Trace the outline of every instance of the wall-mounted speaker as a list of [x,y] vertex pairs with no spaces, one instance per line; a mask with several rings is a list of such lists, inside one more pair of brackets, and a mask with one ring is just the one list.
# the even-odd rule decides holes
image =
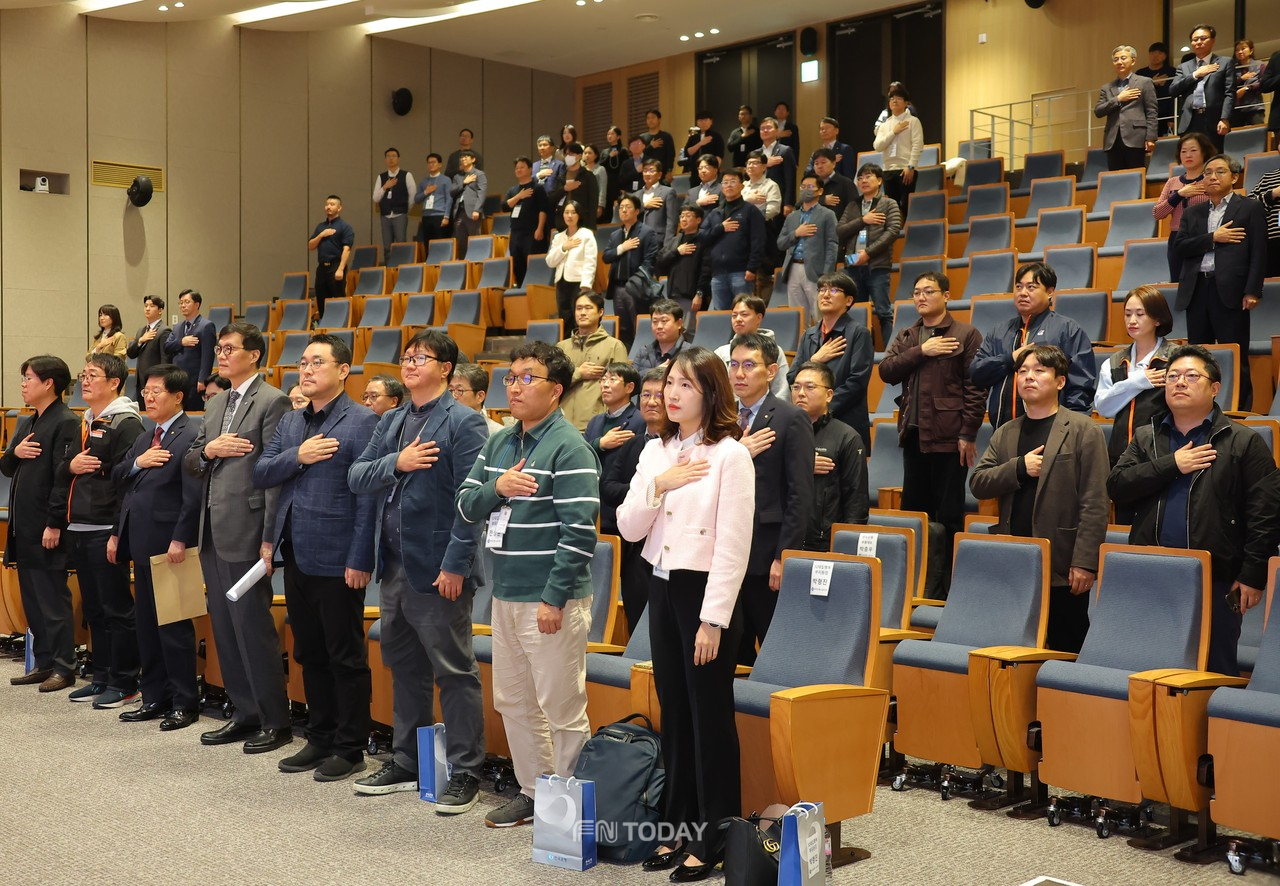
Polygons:
[[1039,9],[1045,5],[1046,0],[1024,0],[1027,6],[1033,9]]
[[412,108],[413,98],[411,91],[406,88],[400,88],[393,91],[392,96],[392,107],[394,112],[399,116],[404,116],[408,114]]
[[817,52],[818,46],[818,33],[814,27],[807,27],[801,30],[799,38],[799,45],[801,52],[804,56],[812,56]]
[[149,203],[153,195],[153,185],[151,179],[143,174],[135,177],[127,191],[128,200],[135,206],[142,207]]

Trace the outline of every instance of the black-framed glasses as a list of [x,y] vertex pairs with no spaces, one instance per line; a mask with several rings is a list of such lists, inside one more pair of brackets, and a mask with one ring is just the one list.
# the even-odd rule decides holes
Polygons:
[[549,377],[534,375],[530,373],[524,373],[519,375],[511,374],[504,376],[503,380],[503,384],[508,387],[512,387],[518,384],[523,387],[531,386],[535,380],[550,381]]
[[448,389],[449,393],[456,398],[457,397],[464,394],[473,393],[472,389],[460,386],[450,386]]
[[830,386],[814,383],[795,383],[790,386],[790,390],[794,393],[798,393],[803,392],[807,394],[814,393],[816,389],[833,390]]
[[728,365],[730,370],[735,372],[740,369],[748,373],[752,372],[758,367],[764,365],[751,360],[741,361],[731,360]]
[[321,359],[317,359],[310,361],[303,359],[298,362],[297,367],[300,372],[305,372],[312,369],[317,370],[334,361],[328,361]]
[[438,361],[438,358],[429,354],[417,353],[418,354],[404,355],[400,360],[400,365],[404,367],[412,366],[423,367],[430,361]]
[[929,297],[937,294],[941,294],[942,290],[935,288],[931,288],[927,289],[919,289],[913,290],[912,295],[914,297]]
[[1165,378],[1167,384],[1175,384],[1180,381],[1184,381],[1189,385],[1194,386],[1207,376],[1199,372],[1193,370],[1189,371],[1175,371],[1167,371]]
[[227,345],[215,345],[214,350],[214,354],[218,356],[231,356],[236,350],[249,350],[246,348],[229,344]]
[[102,374],[85,371],[76,376],[78,380],[83,382],[85,381],[94,382],[104,380],[108,377],[104,374]]

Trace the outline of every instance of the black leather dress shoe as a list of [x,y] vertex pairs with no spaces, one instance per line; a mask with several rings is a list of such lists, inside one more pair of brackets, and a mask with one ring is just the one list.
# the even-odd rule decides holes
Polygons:
[[162,718],[171,710],[169,704],[155,703],[144,703],[138,708],[122,712],[119,716],[120,720],[126,722],[144,722]]
[[281,729],[263,729],[257,732],[245,742],[243,748],[244,752],[249,754],[269,752],[291,743],[293,738],[291,728]]
[[258,733],[259,727],[251,724],[237,723],[232,721],[225,724],[218,729],[203,733],[200,738],[202,744],[212,746],[227,744],[241,741]]
[[196,711],[180,710],[173,710],[167,714],[160,724],[160,731],[173,731],[187,727],[197,722],[200,714]]
[[651,871],[664,870],[671,868],[681,859],[684,854],[684,848],[678,848],[668,852],[656,852],[642,862],[642,869]]
[[711,862],[698,865],[690,865],[682,864],[674,868],[669,877],[670,881],[675,883],[700,881],[709,877],[716,865]]

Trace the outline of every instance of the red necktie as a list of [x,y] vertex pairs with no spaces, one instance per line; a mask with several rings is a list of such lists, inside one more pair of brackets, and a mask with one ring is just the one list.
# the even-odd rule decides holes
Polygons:
[[161,426],[157,425],[154,432],[152,443],[150,448],[161,448],[161,439],[163,435],[163,430]]

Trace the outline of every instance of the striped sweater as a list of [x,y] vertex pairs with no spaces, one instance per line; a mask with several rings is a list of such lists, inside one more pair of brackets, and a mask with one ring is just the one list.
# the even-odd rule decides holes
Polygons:
[[[596,521],[599,511],[599,459],[578,430],[557,410],[526,433],[519,423],[489,437],[456,498],[459,515],[469,523],[485,522],[504,503],[513,509],[501,547],[492,551],[494,564],[493,593],[496,599],[512,602],[544,602],[562,609],[568,600],[589,597],[592,592],[590,566],[597,538]],[[497,479],[523,457],[529,458],[522,471],[538,479],[537,495],[503,499],[496,490]]]

